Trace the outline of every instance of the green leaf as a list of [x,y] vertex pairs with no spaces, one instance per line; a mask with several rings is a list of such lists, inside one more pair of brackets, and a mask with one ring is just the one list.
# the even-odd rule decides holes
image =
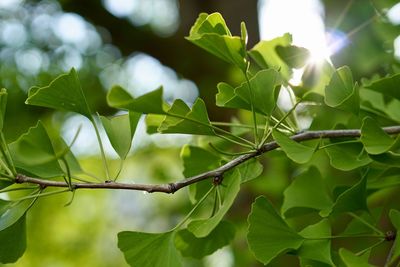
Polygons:
[[[334,267],[331,257],[331,239],[327,238],[325,239],[321,239],[322,238],[331,236],[331,227],[328,219],[324,219],[319,222],[313,225],[308,226],[298,233],[306,239],[296,253],[299,257],[317,261],[322,262]],[[320,240],[307,240],[309,239],[318,239]]]
[[233,239],[235,235],[235,225],[226,221],[221,221],[211,233],[207,236],[202,238],[198,238],[186,229],[181,230],[176,234],[175,243],[176,248],[181,252],[183,256],[187,257],[191,257],[199,259],[211,254],[217,250],[229,244]]
[[373,267],[374,265],[369,264],[367,260],[365,258],[357,256],[352,252],[344,248],[340,248],[339,250],[339,254],[346,267]]
[[358,143],[349,143],[345,144],[337,144],[324,148],[330,158],[330,162],[333,167],[343,171],[347,171],[355,169],[359,167],[364,166],[372,162],[367,153],[363,149],[362,144]]
[[123,253],[128,264],[133,267],[175,267],[182,266],[181,262],[181,258],[174,244],[175,232],[157,233],[153,233],[133,232],[126,231],[118,233],[118,247]]
[[108,105],[115,108],[126,109],[135,112],[147,114],[165,114],[164,108],[166,105],[164,102],[162,97],[163,91],[162,86],[158,89],[148,93],[134,99],[126,90],[119,86],[115,86],[107,93],[107,101]]
[[254,76],[249,80],[250,84],[250,88],[247,82],[243,83],[235,89],[235,93],[248,103],[251,103],[251,99],[253,99],[253,105],[256,111],[265,115],[269,117],[275,108],[279,90],[275,90],[280,83],[279,73],[273,69],[268,69],[260,71]]
[[0,231],[0,263],[12,263],[17,261],[24,253],[26,249],[26,221],[25,216],[23,216],[17,220],[17,221],[7,228]]
[[180,156],[183,162],[183,166],[184,168],[183,173],[185,177],[188,177],[200,174],[200,173],[214,169],[218,167],[220,162],[221,158],[213,153],[202,148],[188,145],[184,145],[181,151]]
[[271,40],[265,41],[264,40],[255,45],[249,52],[249,54],[261,68],[265,69],[272,68],[279,69],[281,74],[286,80],[290,80],[291,71],[290,69],[277,53],[275,48],[278,46],[289,46],[292,41],[292,36],[287,33],[282,36],[275,38]]
[[14,142],[9,145],[9,146],[14,163],[16,167],[43,178],[48,178],[62,176],[64,173],[59,163],[51,141],[43,124],[39,121],[35,127],[31,127],[28,132],[22,135]]
[[354,84],[352,74],[350,69],[347,65],[336,70],[333,74],[331,80],[325,89],[325,102],[328,106],[336,108],[358,114],[359,110],[359,101],[358,86]]
[[191,109],[185,104],[185,102],[179,99],[175,100],[172,106],[167,112],[168,114],[158,129],[159,132],[164,133],[178,133],[200,135],[209,135],[214,136],[215,134],[211,124],[209,120],[206,108],[204,101],[198,98]]
[[226,83],[221,82],[217,85],[218,91],[217,95],[216,96],[216,105],[220,107],[233,108],[244,109],[251,110],[251,105],[239,96],[235,94],[235,88]]
[[361,141],[364,145],[366,151],[370,154],[379,154],[383,153],[387,151],[391,148],[395,141],[386,133],[383,130],[372,118],[366,117],[363,121],[361,132]]
[[316,148],[314,147],[310,147],[297,142],[277,130],[273,130],[272,134],[274,139],[279,145],[289,158],[295,162],[301,164],[307,163],[310,160],[314,153]]
[[219,223],[232,205],[240,189],[240,184],[241,180],[240,177],[239,172],[235,170],[230,176],[224,177],[223,184],[228,183],[228,185],[222,190],[224,194],[222,198],[223,202],[221,206],[217,212],[211,218],[205,219],[194,220],[189,223],[187,228],[191,232],[197,237],[200,238],[205,237],[211,233]]
[[394,240],[393,249],[392,257],[390,261],[389,266],[399,257],[400,257],[400,211],[392,209],[391,209],[389,213],[389,217],[392,224],[395,227],[396,231],[396,239]]
[[380,79],[375,81],[369,85],[366,85],[365,87],[374,91],[376,91],[388,96],[392,97],[398,100],[400,100],[400,94],[399,87],[398,87],[400,83],[400,73],[394,75]]
[[164,115],[152,114],[147,114],[145,118],[146,126],[146,132],[149,134],[153,134],[158,133],[158,128],[161,124],[165,117]]
[[329,196],[325,190],[326,186],[324,182],[320,173],[316,167],[312,166],[306,171],[294,178],[293,182],[288,186],[284,192],[284,199],[282,207],[282,212],[285,216],[289,216],[293,214],[304,213],[314,210],[322,210],[327,209],[331,207],[333,203]]
[[24,200],[26,201],[17,202],[7,201],[0,199],[0,232],[16,223],[21,217],[25,215],[26,212],[31,205],[33,201]]
[[[214,154],[202,148],[188,145],[186,145],[182,148],[180,156],[183,162],[183,173],[185,177],[189,177],[197,175],[204,172],[212,170],[219,167],[221,158]],[[189,186],[189,194],[191,202],[194,203],[201,199],[204,194],[209,190],[210,186],[210,181],[206,180]]]
[[279,45],[275,48],[277,53],[280,57],[289,67],[298,69],[304,67],[304,66],[307,62],[307,61],[310,57],[310,52],[305,48],[291,45],[289,46],[283,46]]
[[304,238],[291,229],[275,210],[269,201],[264,197],[258,197],[252,206],[252,210],[248,218],[249,228],[247,236],[248,242],[251,250],[259,261],[266,265],[273,259],[281,254],[291,250],[295,250],[300,248],[304,241]]
[[400,154],[389,151],[388,152],[377,155],[370,155],[371,158],[376,162],[386,165],[394,167],[400,167]]
[[263,170],[263,165],[255,158],[253,158],[239,165],[237,168],[241,178],[241,183],[244,183],[252,180],[260,176]]
[[7,90],[4,88],[3,87],[0,91],[0,131],[2,131],[4,124],[4,119],[6,110],[7,100]]
[[336,214],[355,211],[362,210],[368,211],[367,202],[366,203],[367,195],[366,187],[367,179],[366,175],[355,184],[340,194],[337,198],[335,202],[330,209],[324,210],[320,212],[320,215],[324,217],[331,215]]
[[130,112],[129,114],[121,115],[108,118],[101,116],[100,117],[102,123],[109,139],[111,144],[121,159],[125,159],[131,147],[133,137],[136,130],[137,124],[140,118],[141,114],[134,112]]
[[389,215],[391,222],[396,229],[396,230],[400,231],[400,211],[393,209],[391,209],[389,213]]
[[[324,95],[325,88],[331,80],[332,75],[335,70],[331,63],[326,60],[324,60],[317,64],[309,64],[305,66],[304,72],[301,79],[302,81],[302,86],[307,90],[311,90],[307,92],[314,92],[320,95]],[[301,93],[301,89],[299,93],[298,90],[293,90],[297,94]]]
[[58,77],[47,86],[43,87],[34,87],[29,90],[28,97],[25,103],[27,104],[46,107],[60,110],[76,112],[83,115],[92,120],[91,112],[88,105],[80,84],[78,76],[74,68],[67,74],[64,74]]
[[240,69],[245,70],[247,65],[246,62],[246,48],[242,38],[237,36],[232,36],[223,18],[220,13],[213,13],[209,15],[205,13],[201,13],[195,23],[192,27],[189,35],[186,39],[210,53],[229,63],[233,64],[239,67]]

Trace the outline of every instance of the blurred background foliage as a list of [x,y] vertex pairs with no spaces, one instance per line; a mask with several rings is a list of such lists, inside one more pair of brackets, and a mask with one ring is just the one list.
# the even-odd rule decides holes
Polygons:
[[[98,148],[90,125],[80,116],[24,105],[29,87],[47,85],[52,79],[74,67],[78,70],[82,85],[91,107],[102,115],[112,115],[116,112],[105,104],[105,95],[112,85],[119,84],[137,96],[164,85],[167,102],[179,97],[189,104],[199,95],[206,101],[210,118],[215,121],[229,121],[233,114],[243,120],[249,120],[247,113],[239,114],[215,107],[216,84],[221,81],[237,85],[243,78],[238,70],[199,49],[184,39],[200,12],[221,12],[233,34],[238,35],[240,22],[245,20],[249,35],[248,49],[252,47],[261,39],[268,39],[294,30],[294,43],[306,46],[311,41],[310,49],[321,40],[313,38],[320,34],[337,45],[331,59],[335,66],[349,65],[356,79],[400,71],[400,6],[396,0],[339,0],[287,0],[283,1],[269,0],[232,1],[226,0],[114,0],[56,1],[0,0],[0,86],[8,89],[9,95],[5,131],[8,141],[14,140],[40,119],[55,133],[60,133],[69,143],[80,124],[83,128],[73,150],[78,156],[85,170],[99,176],[103,175],[99,162]],[[17,263],[6,266],[42,267],[87,266],[127,266],[117,246],[116,234],[121,230],[164,231],[179,221],[190,208],[187,193],[184,189],[173,196],[122,191],[78,190],[71,205],[64,207],[72,196],[68,194],[41,199],[28,216],[28,250]],[[221,250],[201,261],[188,259],[185,266],[260,266],[248,251],[245,237],[246,227],[245,220],[255,195],[266,194],[276,203],[281,203],[283,190],[299,170],[280,151],[274,151],[274,157],[262,157],[266,167],[262,177],[245,186],[228,216],[236,223],[238,233],[232,246]],[[187,143],[201,144],[204,140],[185,136],[157,135],[147,136],[143,120],[135,138],[132,152],[120,176],[123,182],[164,182],[183,179],[178,147]],[[329,168],[325,154],[317,153],[320,162],[319,169],[337,183],[349,183],[352,173],[345,175]],[[307,18],[315,16],[322,25],[323,32],[312,32]],[[115,154],[108,143],[109,162],[114,172],[119,168]],[[285,266],[295,266],[296,262],[289,256],[284,256]],[[388,194],[373,201],[379,202],[392,196]],[[309,9],[300,10],[299,5]]]

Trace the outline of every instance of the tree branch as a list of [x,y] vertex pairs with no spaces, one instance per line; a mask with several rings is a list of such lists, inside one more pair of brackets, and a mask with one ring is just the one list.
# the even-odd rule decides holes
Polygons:
[[[276,141],[272,141],[262,146],[259,150],[238,157],[214,170],[202,173],[182,180],[174,183],[164,184],[132,184],[109,181],[102,183],[72,183],[72,189],[122,189],[129,190],[146,191],[150,193],[156,192],[169,193],[173,193],[185,187],[210,178],[222,177],[224,173],[230,170],[248,160],[270,151],[274,150],[279,147]],[[335,138],[356,137],[360,137],[361,133],[360,129],[351,129],[347,130],[332,130],[308,131],[291,136],[292,139],[298,142],[323,138]],[[37,184],[43,188],[50,187],[70,187],[66,182],[46,180],[27,176],[19,173],[15,178],[15,183],[24,183]],[[384,131],[389,134],[400,134],[400,126],[392,126],[383,128]]]

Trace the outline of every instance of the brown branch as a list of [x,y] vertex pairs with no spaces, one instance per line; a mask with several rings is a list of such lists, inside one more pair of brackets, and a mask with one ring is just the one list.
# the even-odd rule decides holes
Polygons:
[[[261,147],[258,151],[240,156],[214,170],[202,173],[198,175],[190,177],[174,183],[164,184],[132,184],[107,181],[103,183],[72,183],[72,189],[78,189],[82,188],[89,189],[121,189],[142,191],[146,191],[150,193],[156,192],[169,193],[173,193],[187,186],[210,178],[221,177],[226,172],[246,161],[279,147],[276,141],[272,141]],[[360,129],[350,129],[348,130],[332,130],[308,131],[291,136],[292,139],[298,142],[323,138],[335,138],[360,137],[361,133]],[[27,176],[19,173],[15,179],[15,183],[27,183],[40,185],[42,188],[51,187],[70,187],[66,182],[46,180]],[[383,128],[384,131],[389,134],[400,134],[400,126],[392,126]]]

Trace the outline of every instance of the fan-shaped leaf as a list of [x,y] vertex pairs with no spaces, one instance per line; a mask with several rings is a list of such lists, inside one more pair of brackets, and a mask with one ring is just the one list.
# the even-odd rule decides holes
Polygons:
[[185,38],[210,53],[224,60],[237,66],[243,70],[245,70],[247,65],[245,57],[246,55],[246,48],[242,38],[237,36],[232,36],[223,18],[220,13],[213,13],[209,15],[205,13],[201,13],[190,31],[189,36]]
[[299,69],[297,68],[302,68],[306,64],[308,59],[310,58],[310,52],[306,49],[305,48],[291,45],[289,46],[283,46],[279,45],[275,48],[277,53],[280,57],[289,67]]
[[181,252],[183,256],[188,257],[198,258],[199,259],[211,254],[217,250],[229,244],[233,239],[235,235],[235,227],[233,224],[226,221],[221,221],[215,228],[208,236],[202,238],[198,238],[186,229],[177,232],[175,240],[175,245],[180,252]]
[[[324,237],[328,237],[331,236],[331,229],[330,225],[329,220],[325,219],[313,225],[309,225],[298,233],[306,239],[296,253],[299,257],[322,262],[334,267],[331,257],[331,239],[329,238],[324,239]],[[315,238],[317,240],[311,240]]]
[[188,225],[188,230],[193,233],[196,237],[200,238],[205,237],[211,233],[220,222],[229,209],[232,205],[240,189],[240,184],[241,180],[237,169],[228,176],[224,178],[224,183],[228,183],[227,187],[220,190],[223,191],[223,198],[222,196],[223,201],[222,205],[219,209],[215,214],[215,215],[210,218],[206,219],[195,220],[191,221]]
[[158,233],[154,233],[132,232],[127,231],[118,233],[118,247],[124,254],[126,260],[130,266],[135,267],[177,267],[182,266],[179,253],[174,244],[175,232]]
[[276,46],[289,46],[292,41],[292,36],[287,33],[282,36],[275,38],[271,40],[266,41],[264,40],[255,45],[249,52],[249,54],[256,62],[261,68],[265,69],[272,68],[279,69],[281,74],[286,80],[290,80],[291,70],[276,52]]
[[325,185],[320,173],[316,167],[310,167],[307,171],[294,178],[293,182],[288,186],[284,192],[284,199],[282,207],[282,213],[286,216],[290,216],[290,214],[299,212],[306,213],[313,210],[322,210],[327,209],[331,207],[333,203],[325,189]]
[[129,114],[121,115],[109,118],[101,116],[100,118],[111,144],[121,159],[125,159],[131,147],[133,137],[138,123],[141,115],[140,113],[133,112],[129,112]]
[[276,102],[278,95],[279,90],[275,88],[281,83],[279,73],[273,69],[268,69],[260,71],[253,77],[249,80],[250,86],[247,82],[240,84],[242,85],[235,89],[235,94],[239,96],[248,103],[251,103],[252,98],[253,105],[256,111],[265,115],[270,116],[276,105]]
[[304,241],[304,238],[291,229],[275,210],[270,203],[265,197],[258,197],[252,206],[252,210],[248,219],[249,225],[249,229],[247,237],[250,248],[257,259],[266,265],[273,259],[283,253],[291,250],[295,250],[300,248]]
[[370,117],[366,117],[363,121],[363,124],[361,130],[361,142],[363,143],[366,150],[369,154],[380,154],[385,152],[389,150],[394,143],[395,140],[391,138],[388,134],[386,134],[380,126]]
[[310,160],[314,153],[316,148],[314,147],[310,147],[297,142],[289,138],[289,137],[282,133],[276,130],[274,130],[272,134],[274,139],[279,145],[289,158],[295,162],[301,164],[307,163]]
[[11,263],[15,262],[22,256],[26,249],[26,224],[25,215],[20,218],[14,223],[7,228],[0,231],[0,263]]
[[353,84],[353,79],[351,71],[349,67],[345,66],[336,70],[333,74],[331,80],[325,89],[325,103],[329,106],[358,114],[359,108],[359,101],[358,86]]
[[28,97],[25,104],[27,104],[46,107],[60,110],[76,112],[81,114],[92,120],[91,113],[85,97],[82,90],[76,71],[72,68],[68,74],[64,74],[58,77],[47,86],[43,87],[34,87],[29,90]]
[[112,107],[129,110],[135,112],[147,114],[165,114],[164,108],[166,107],[162,97],[163,91],[162,86],[158,89],[138,97],[134,98],[125,90],[119,86],[115,86],[107,93],[107,103]]
[[31,127],[28,132],[22,135],[14,142],[9,145],[9,146],[14,163],[16,167],[44,178],[54,177],[63,175],[64,173],[59,163],[56,155],[54,151],[52,143],[43,124],[39,121],[35,127]]
[[381,93],[385,95],[390,96],[398,100],[400,100],[400,92],[398,86],[400,83],[400,73],[387,77],[382,78],[378,80],[376,80],[370,84],[365,86],[367,88]]
[[206,135],[215,135],[214,131],[210,122],[208,116],[206,108],[204,101],[198,98],[191,109],[180,99],[175,100],[172,106],[167,112],[168,114],[158,129],[159,132],[164,133],[181,133],[185,134]]

